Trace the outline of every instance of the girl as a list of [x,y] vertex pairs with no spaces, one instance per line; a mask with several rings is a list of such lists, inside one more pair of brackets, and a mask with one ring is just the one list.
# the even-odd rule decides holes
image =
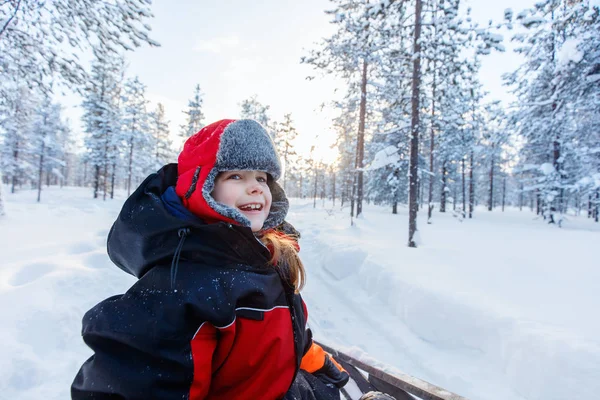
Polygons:
[[126,201],[108,236],[108,253],[115,265],[140,279],[124,294],[109,298],[87,312],[83,320],[83,340],[95,353],[79,370],[71,389],[73,399],[339,399],[339,388],[347,382],[348,374],[312,340],[310,331],[306,329],[307,309],[299,293],[305,279],[305,272],[298,255],[297,233],[284,219],[289,208],[285,193],[276,182],[280,175],[280,163],[269,135],[261,125],[251,120],[222,120],[207,126],[187,140],[176,164],[167,165],[147,178]]

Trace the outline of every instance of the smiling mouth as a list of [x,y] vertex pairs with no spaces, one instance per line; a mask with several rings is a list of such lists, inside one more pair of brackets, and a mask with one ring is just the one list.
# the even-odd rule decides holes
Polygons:
[[250,203],[252,204],[248,204],[241,206],[237,207],[242,211],[248,212],[257,211],[262,211],[263,207],[263,205],[258,203]]

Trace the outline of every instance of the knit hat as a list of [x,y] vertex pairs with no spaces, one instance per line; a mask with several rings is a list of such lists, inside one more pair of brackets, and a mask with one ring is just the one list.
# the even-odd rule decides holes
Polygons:
[[268,174],[267,183],[271,191],[272,201],[270,212],[263,225],[263,230],[274,228],[283,222],[289,207],[288,201],[282,188],[275,181],[281,176],[281,165],[272,140],[262,125],[253,120],[221,120],[206,126],[187,140],[178,159],[178,178],[176,186],[176,193],[182,200],[185,207],[208,223],[223,221],[248,227],[252,224],[239,210],[216,201],[211,195],[215,185],[215,179],[220,172],[235,170],[248,170],[263,171]]

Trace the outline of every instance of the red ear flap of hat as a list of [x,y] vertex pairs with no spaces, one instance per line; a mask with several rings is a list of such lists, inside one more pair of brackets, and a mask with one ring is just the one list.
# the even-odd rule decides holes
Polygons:
[[[176,186],[176,193],[182,200],[185,207],[195,214],[208,222],[212,222],[226,220],[223,216],[219,214],[209,206],[204,198],[202,191],[207,178],[215,164],[221,136],[226,127],[235,120],[230,119],[228,120],[221,120],[206,126],[192,136],[185,142],[184,147],[178,158],[178,178]],[[228,222],[236,222],[232,220]]]

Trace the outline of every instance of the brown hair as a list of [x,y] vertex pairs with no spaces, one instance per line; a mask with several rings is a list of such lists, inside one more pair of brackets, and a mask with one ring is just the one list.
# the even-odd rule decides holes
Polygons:
[[299,248],[296,238],[274,229],[270,229],[263,234],[260,238],[263,244],[270,250],[271,254],[270,264],[277,269],[281,276],[286,280],[289,285],[293,287],[297,293],[303,288],[306,280],[305,270],[302,262],[298,254]]

